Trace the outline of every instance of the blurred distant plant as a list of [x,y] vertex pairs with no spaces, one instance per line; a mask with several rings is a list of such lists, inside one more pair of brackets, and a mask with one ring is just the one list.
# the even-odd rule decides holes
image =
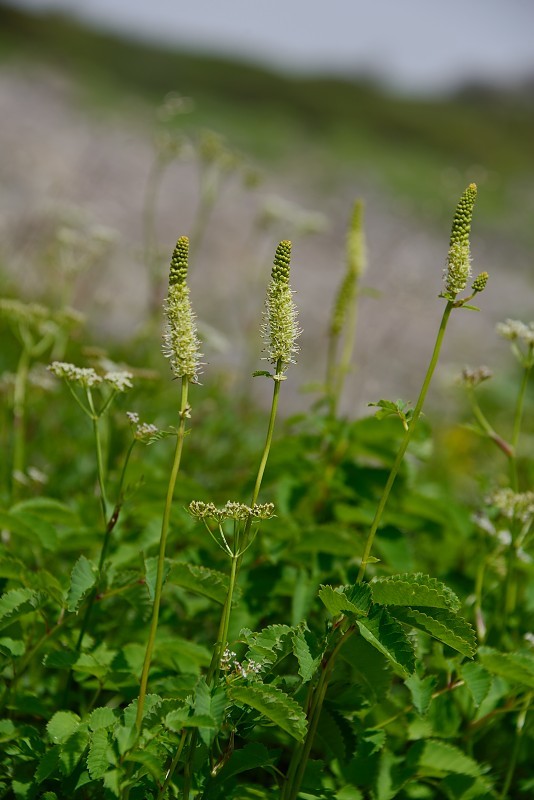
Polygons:
[[27,481],[26,466],[26,420],[28,387],[31,377],[35,378],[37,371],[31,372],[32,366],[47,353],[61,354],[69,331],[80,324],[81,318],[77,312],[69,310],[55,312],[41,305],[34,303],[24,303],[14,299],[0,299],[0,319],[8,326],[18,342],[20,349],[16,370],[12,378],[12,395],[4,379],[4,385],[8,390],[13,411],[13,421],[11,449],[12,453],[12,464],[8,490],[14,498],[17,494],[19,487]]

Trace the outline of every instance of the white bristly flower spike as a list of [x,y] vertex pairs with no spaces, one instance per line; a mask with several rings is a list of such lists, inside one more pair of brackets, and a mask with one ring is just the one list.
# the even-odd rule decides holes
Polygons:
[[263,322],[261,328],[261,332],[264,342],[265,360],[269,360],[274,365],[279,364],[282,371],[291,363],[295,363],[295,357],[299,350],[296,340],[301,334],[297,319],[297,310],[292,298],[293,293],[289,284],[291,241],[281,241],[277,248],[267,292]]
[[195,319],[189,297],[189,289],[186,282],[188,265],[189,238],[184,236],[179,238],[172,256],[169,274],[169,285],[167,298],[164,306],[166,318],[166,326],[163,337],[163,353],[170,361],[172,371],[177,378],[185,377],[192,383],[198,383],[202,355],[199,351],[200,343],[197,334]]

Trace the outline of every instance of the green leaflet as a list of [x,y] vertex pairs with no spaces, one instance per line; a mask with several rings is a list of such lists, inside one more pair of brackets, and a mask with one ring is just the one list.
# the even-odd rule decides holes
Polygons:
[[250,646],[246,654],[246,658],[261,662],[264,664],[271,665],[275,664],[279,658],[287,654],[290,650],[293,641],[292,634],[299,630],[286,625],[272,625],[262,629],[259,633],[254,633],[248,629],[243,629],[240,634],[240,639],[245,641]]
[[66,602],[67,610],[71,612],[76,612],[80,604],[95,584],[97,579],[97,573],[91,562],[82,554],[76,562],[71,573],[71,581],[66,596]]
[[419,714],[423,716],[427,713],[432,699],[432,694],[436,685],[437,680],[435,676],[428,676],[421,678],[415,673],[405,680],[405,684],[410,691],[413,704]]
[[33,514],[25,512],[14,512],[12,509],[10,512],[0,511],[0,526],[4,529],[8,530],[15,534],[15,538],[19,538],[41,546],[44,549],[54,552],[58,546],[58,538],[54,526],[47,521]]
[[460,674],[464,681],[471,695],[476,706],[478,707],[486,697],[490,689],[492,680],[490,675],[486,669],[476,662],[466,662],[460,666]]
[[334,589],[328,585],[321,586],[319,593],[319,597],[330,613],[335,617],[341,614],[352,614],[358,617],[364,616],[368,614],[371,603],[371,591],[368,584],[361,583],[350,586],[344,586]]
[[293,653],[297,659],[299,666],[298,671],[304,682],[308,682],[312,677],[320,663],[321,655],[314,657],[312,655],[309,644],[306,638],[306,632],[302,629],[295,631],[292,635]]
[[64,743],[73,733],[77,731],[80,725],[80,717],[73,712],[67,711],[58,711],[49,721],[46,727],[49,735],[54,743]]
[[39,603],[39,595],[31,589],[23,588],[17,588],[6,592],[0,599],[0,630],[7,627],[14,621],[20,617],[36,609]]
[[472,777],[479,777],[483,771],[481,766],[473,759],[457,747],[442,740],[427,739],[420,741],[413,745],[408,754],[407,763],[421,775],[429,775],[438,777],[453,773],[465,775]]
[[412,644],[408,639],[402,627],[390,614],[386,609],[375,605],[370,612],[369,617],[356,621],[362,635],[371,645],[381,652],[405,675],[411,674],[415,667],[415,656]]
[[405,606],[425,606],[448,609],[456,613],[460,608],[460,602],[456,595],[444,584],[435,579],[421,573],[414,574],[401,574],[373,580],[370,585],[374,602],[384,605]]
[[524,651],[513,653],[502,653],[490,647],[480,647],[478,652],[481,663],[490,673],[500,676],[513,683],[518,683],[534,689],[534,658],[531,652]]
[[447,609],[415,608],[390,607],[391,614],[405,624],[419,629],[428,633],[445,644],[466,656],[472,657],[476,650],[476,639],[474,630],[468,622]]
[[[108,735],[106,729],[99,729],[94,732],[91,738],[86,762],[89,773],[92,779],[97,779],[102,777],[108,770],[111,765],[109,755],[113,754],[108,742]],[[108,750],[110,751],[108,756]]]
[[229,697],[237,702],[242,703],[258,711],[291,736],[299,741],[303,740],[307,727],[306,717],[301,707],[291,698],[282,691],[271,685],[258,684],[247,686],[229,686],[228,691]]

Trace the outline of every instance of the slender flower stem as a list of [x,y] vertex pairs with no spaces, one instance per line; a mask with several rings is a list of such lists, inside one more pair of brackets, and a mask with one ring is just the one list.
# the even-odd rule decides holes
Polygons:
[[180,413],[180,423],[178,431],[173,463],[167,493],[162,523],[152,615],[150,628],[141,678],[136,720],[136,726],[139,733],[141,730],[148,679],[158,624],[163,581],[166,543],[173,497],[181,460],[186,422],[189,379],[185,375],[182,379]]
[[[206,680],[210,686],[220,667],[221,657],[226,646],[231,613],[232,600],[244,552],[248,546],[253,517],[251,515],[247,518],[238,549],[232,558],[232,564],[228,591],[222,613],[218,636]],[[277,412],[283,366],[280,359],[276,362],[273,394],[266,438],[251,499],[252,507],[257,501],[271,446]],[[189,800],[192,777],[192,764],[198,736],[194,729],[189,735],[188,753],[184,769],[184,777],[183,800]],[[168,776],[169,782],[178,762],[175,755]]]
[[505,441],[493,428],[487,419],[479,405],[475,392],[473,388],[468,388],[468,394],[473,414],[480,426],[489,439],[491,439],[502,451],[508,459],[513,460],[515,452],[514,446]]
[[446,305],[439,328],[433,352],[411,420],[401,443],[384,489],[367,538],[357,579],[360,583],[364,577],[376,533],[381,521],[392,488],[398,473],[406,451],[412,437],[423,407],[424,403],[438,360],[447,324],[452,310],[455,306],[454,302],[449,300]]
[[341,355],[334,381],[331,412],[333,416],[336,416],[346,377],[350,369],[354,347],[357,316],[357,288],[356,286],[354,299],[348,310],[348,317]]

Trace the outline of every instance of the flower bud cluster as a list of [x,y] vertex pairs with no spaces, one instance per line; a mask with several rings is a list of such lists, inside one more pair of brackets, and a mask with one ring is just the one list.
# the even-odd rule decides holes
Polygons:
[[292,291],[289,284],[291,242],[283,241],[278,245],[272,269],[270,282],[268,288],[261,332],[264,342],[265,360],[269,361],[274,365],[280,363],[282,369],[295,362],[294,356],[298,353],[299,348],[295,340],[302,334],[297,321],[297,311],[292,299]]
[[178,239],[170,264],[168,294],[164,306],[167,324],[163,336],[163,353],[170,361],[171,368],[175,376],[181,378],[186,377],[191,383],[197,383],[201,364],[199,348],[200,344],[197,334],[195,319],[189,297],[189,290],[186,283],[188,263],[189,240],[185,236]]
[[207,503],[200,501],[192,501],[189,506],[189,511],[191,515],[199,519],[211,519],[220,524],[226,520],[231,519],[237,521],[243,521],[251,517],[262,520],[267,520],[274,516],[274,503],[256,504],[249,506],[245,504],[232,501],[228,501],[222,508],[218,508],[211,502]]

